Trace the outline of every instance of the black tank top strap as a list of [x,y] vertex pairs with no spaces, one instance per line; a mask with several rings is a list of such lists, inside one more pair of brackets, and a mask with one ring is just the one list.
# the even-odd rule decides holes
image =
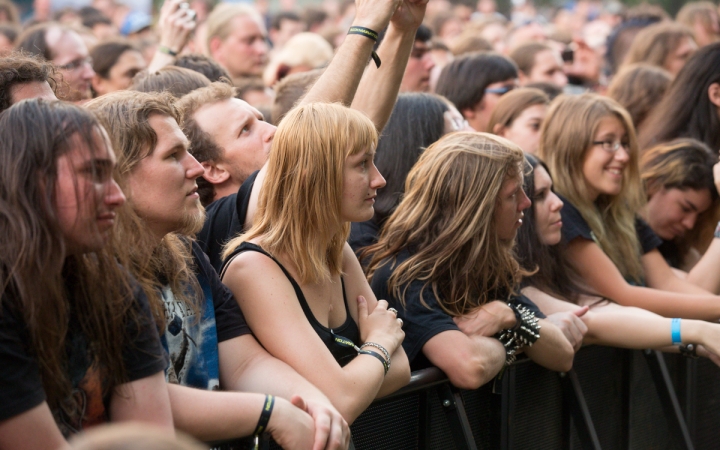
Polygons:
[[345,307],[346,319],[342,325],[333,329],[324,326],[316,319],[309,306],[302,290],[297,282],[282,264],[272,255],[259,246],[249,242],[244,242],[239,246],[224,260],[221,276],[221,280],[230,262],[238,255],[247,251],[254,251],[262,254],[272,259],[281,269],[293,287],[303,312],[313,328],[341,366],[343,366],[352,360],[357,354],[354,349],[341,346],[335,342],[335,336],[341,336],[355,342],[359,342],[360,336],[359,329],[356,323],[350,314],[345,289],[344,280],[341,276],[341,281],[343,296],[343,302]]

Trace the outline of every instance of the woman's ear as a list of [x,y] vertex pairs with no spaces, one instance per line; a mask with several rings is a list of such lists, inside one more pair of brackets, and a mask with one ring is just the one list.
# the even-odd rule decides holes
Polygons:
[[711,84],[708,89],[708,96],[710,100],[716,107],[720,108],[720,83],[716,82]]
[[493,126],[493,128],[492,133],[501,137],[505,137],[505,128],[502,124],[498,123]]

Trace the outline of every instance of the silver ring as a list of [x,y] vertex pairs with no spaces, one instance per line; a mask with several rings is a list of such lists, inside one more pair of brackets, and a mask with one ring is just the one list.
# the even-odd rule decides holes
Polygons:
[[401,327],[402,327],[404,323],[402,319],[400,318],[395,319],[399,322],[400,326]]
[[388,308],[388,311],[394,313],[396,316],[397,318],[398,311],[394,308],[390,307],[392,308]]

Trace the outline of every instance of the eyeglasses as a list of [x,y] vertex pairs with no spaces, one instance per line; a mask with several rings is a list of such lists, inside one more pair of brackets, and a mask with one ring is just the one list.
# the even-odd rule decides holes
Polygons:
[[507,85],[509,86],[504,86],[496,88],[488,88],[483,91],[487,94],[496,94],[501,96],[515,89],[515,85]]
[[91,57],[87,57],[83,58],[80,58],[63,65],[57,65],[56,67],[61,70],[71,71],[75,71],[87,65],[92,66],[93,60]]
[[607,140],[605,141],[593,141],[592,144],[602,146],[603,150],[614,153],[621,147],[626,150],[629,148],[629,142],[613,141]]

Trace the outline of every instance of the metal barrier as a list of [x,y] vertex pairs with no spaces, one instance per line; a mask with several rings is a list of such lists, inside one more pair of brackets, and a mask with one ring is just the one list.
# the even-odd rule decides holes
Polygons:
[[548,371],[527,360],[518,361],[504,371],[501,377],[475,391],[462,391],[452,386],[438,369],[433,368],[413,373],[410,384],[392,395],[374,402],[351,426],[356,450],[467,449],[573,449],[717,449],[720,436],[720,369],[708,360],[688,360],[678,355],[664,355],[654,351],[636,351],[594,346],[581,349],[576,356],[573,371],[563,374]]

